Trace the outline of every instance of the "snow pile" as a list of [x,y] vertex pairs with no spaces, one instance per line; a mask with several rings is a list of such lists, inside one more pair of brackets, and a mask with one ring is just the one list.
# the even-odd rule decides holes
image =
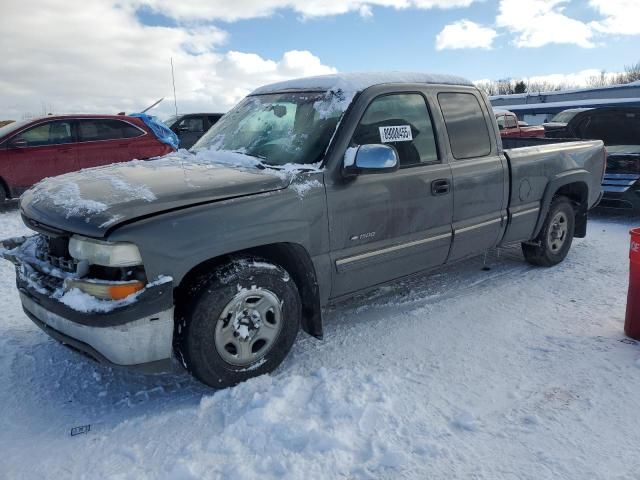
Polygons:
[[[276,372],[217,393],[199,384],[183,372],[152,377],[98,365],[56,343],[30,322],[21,310],[11,263],[0,262],[0,303],[4,308],[0,331],[0,477],[7,478],[256,479],[350,479],[605,480],[638,479],[637,447],[640,443],[640,420],[638,416],[640,344],[623,336],[628,269],[629,228],[640,224],[640,218],[599,217],[591,218],[586,239],[577,239],[566,261],[554,268],[535,268],[524,263],[518,246],[491,253],[486,261],[491,270],[482,271],[482,258],[469,259],[433,273],[406,279],[325,309],[323,342],[301,334],[288,358]],[[26,233],[18,213],[0,214],[0,239]],[[72,427],[90,425],[89,433],[70,437]]]

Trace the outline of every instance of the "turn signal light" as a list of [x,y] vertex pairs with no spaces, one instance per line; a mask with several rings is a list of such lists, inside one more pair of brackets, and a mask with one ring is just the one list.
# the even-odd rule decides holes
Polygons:
[[123,282],[116,282],[92,281],[72,279],[67,279],[64,286],[66,291],[76,288],[83,292],[102,300],[121,300],[145,288],[145,284],[139,281]]

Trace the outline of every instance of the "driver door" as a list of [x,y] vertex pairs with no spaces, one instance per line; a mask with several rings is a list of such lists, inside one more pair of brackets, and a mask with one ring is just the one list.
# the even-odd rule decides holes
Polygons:
[[[351,146],[384,143],[395,147],[399,158],[399,170],[390,173],[362,174],[350,180],[327,185],[327,196],[330,227],[331,258],[334,269],[332,297],[337,297],[444,263],[448,255],[452,237],[453,196],[450,188],[452,180],[450,167],[439,155],[434,131],[426,99],[421,93],[388,93],[377,97],[370,102],[353,135]],[[388,132],[402,132],[401,138],[395,137]]]

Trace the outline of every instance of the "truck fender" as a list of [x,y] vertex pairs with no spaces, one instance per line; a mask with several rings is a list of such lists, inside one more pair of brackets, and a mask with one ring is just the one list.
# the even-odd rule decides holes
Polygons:
[[[577,213],[576,224],[576,236],[584,236],[582,230],[586,229],[586,216],[588,197],[588,187],[591,176],[590,172],[582,169],[563,172],[552,178],[548,183],[543,196],[539,216],[532,237],[533,238],[537,237],[543,225],[548,213],[552,200],[562,188],[571,185],[576,184],[580,185],[579,189],[584,189],[586,196],[584,199],[585,204],[581,206]],[[575,197],[571,199],[578,201]]]

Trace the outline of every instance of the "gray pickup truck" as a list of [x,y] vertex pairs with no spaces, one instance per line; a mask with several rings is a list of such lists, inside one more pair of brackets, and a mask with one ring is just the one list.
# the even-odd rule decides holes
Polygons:
[[49,335],[101,362],[151,371],[164,370],[178,359],[198,380],[215,387],[225,387],[275,369],[290,351],[300,327],[311,336],[322,337],[322,307],[334,300],[419,272],[468,258],[505,244],[521,241],[525,259],[534,265],[551,266],[565,259],[574,238],[586,236],[588,211],[599,202],[606,155],[601,141],[586,141],[504,150],[488,99],[468,81],[456,77],[420,74],[346,74],[308,78],[265,86],[250,94],[204,135],[189,153],[181,152],[150,162],[136,161],[73,173],[41,182],[23,195],[20,206],[24,222],[38,234],[3,241],[1,254],[16,264],[18,290],[25,313]]

